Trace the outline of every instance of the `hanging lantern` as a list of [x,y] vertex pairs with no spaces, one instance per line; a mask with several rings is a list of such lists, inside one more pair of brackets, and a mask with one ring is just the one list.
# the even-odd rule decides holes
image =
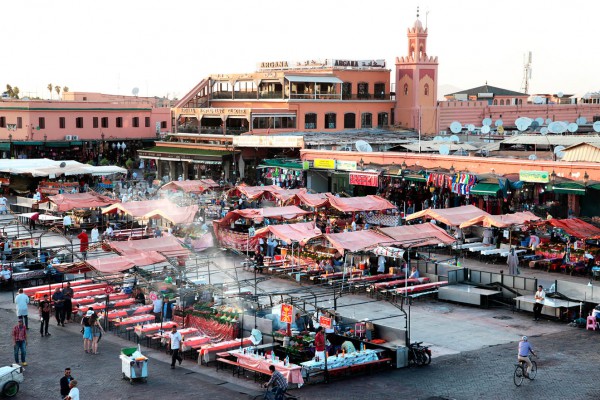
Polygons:
[[121,149],[121,143],[120,142],[116,144],[117,149]]
[[117,144],[113,142],[112,144],[112,148],[115,149],[117,145]]
[[126,145],[124,141],[121,146],[122,150],[125,151],[126,147]]

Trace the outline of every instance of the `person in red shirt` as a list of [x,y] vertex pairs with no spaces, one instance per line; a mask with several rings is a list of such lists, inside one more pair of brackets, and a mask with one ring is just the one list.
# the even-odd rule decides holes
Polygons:
[[318,327],[316,331],[315,339],[314,344],[315,342],[315,359],[318,360],[324,360],[325,356],[325,335],[322,327]]
[[89,243],[89,239],[85,229],[81,230],[83,231],[76,237],[80,240],[80,251],[84,260],[88,259],[87,258],[87,254]]
[[12,333],[12,337],[14,349],[14,353],[15,363],[19,364],[19,352],[20,350],[22,365],[27,367],[26,358],[27,330],[23,322],[23,318],[19,317],[17,325],[13,328]]

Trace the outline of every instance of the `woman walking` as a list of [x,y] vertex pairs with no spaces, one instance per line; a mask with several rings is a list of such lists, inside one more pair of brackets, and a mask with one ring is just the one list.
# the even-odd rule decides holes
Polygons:
[[92,340],[92,345],[91,354],[95,354],[95,355],[99,354],[98,351],[98,344],[99,340],[102,335],[103,331],[97,314],[93,313],[90,319],[90,324],[92,332],[93,339]]
[[95,314],[93,310],[88,310],[83,318],[81,323],[83,327],[83,331],[84,351],[86,353],[92,353],[92,339],[93,341],[92,327],[90,323],[91,316]]

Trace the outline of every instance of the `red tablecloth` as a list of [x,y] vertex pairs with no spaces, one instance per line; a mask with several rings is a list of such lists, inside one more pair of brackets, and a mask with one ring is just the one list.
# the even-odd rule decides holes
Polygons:
[[[66,282],[61,283],[56,283],[49,285],[43,285],[25,288],[23,290],[24,294],[28,296],[32,296],[39,291],[50,290],[53,292],[57,287],[61,288],[66,286]],[[81,280],[71,281],[70,283],[73,288],[77,286],[88,284],[92,284],[92,279]]]
[[155,316],[151,314],[142,314],[144,315],[139,315],[121,319],[113,321],[114,326],[119,326],[138,325],[146,322],[153,321],[155,320]]
[[86,290],[80,290],[82,291],[75,290],[74,292],[73,299],[74,299],[97,296],[102,295],[106,293],[104,288],[96,288],[98,289]]
[[[109,308],[128,307],[135,303],[135,299],[131,298],[115,301],[109,301]],[[84,305],[80,306],[78,310],[81,312],[86,312],[90,306],[96,311],[100,310],[104,310],[106,306],[106,302],[102,302],[100,303],[96,303]]]
[[125,317],[144,314],[151,313],[153,309],[153,305],[143,305],[145,306],[140,306],[127,309],[112,310],[108,312],[108,316],[109,320],[113,320],[119,317]]
[[219,352],[222,352],[245,346],[248,346],[252,344],[251,338],[245,338],[242,340],[238,339],[234,340],[225,341],[212,344],[208,344],[200,348],[199,353],[199,364],[202,359],[207,363],[214,360],[214,355]]
[[235,350],[228,352],[237,358],[238,363],[244,366],[248,366],[266,374],[270,374],[269,366],[274,364],[277,371],[283,374],[288,383],[292,383],[300,385],[304,384],[302,376],[302,370],[301,366],[294,364],[290,364],[286,367],[283,361],[273,363],[272,359],[269,357],[256,357],[250,354],[243,354],[238,350]]
[[135,333],[140,337],[144,337],[149,334],[156,332],[158,332],[161,328],[162,325],[162,331],[169,330],[178,323],[171,321],[167,322],[159,323],[151,323],[143,325],[139,325],[135,327]]
[[[75,297],[78,292],[84,291],[88,291],[92,290],[106,287],[108,285],[105,283],[98,283],[96,284],[89,284],[78,286],[72,287],[74,291]],[[52,296],[56,288],[52,289],[53,290],[48,289],[48,285],[40,289],[34,293],[34,300],[38,300],[42,299],[44,294],[49,294],[47,295]],[[104,294],[103,290],[100,294]],[[81,297],[86,297],[85,295]]]
[[[93,297],[80,298],[73,300],[74,309],[75,309],[82,305],[90,304],[94,303],[99,299],[106,297],[104,296],[95,296]],[[118,301],[123,300],[130,298],[130,295],[125,293],[120,293],[116,294],[110,294],[110,302]]]

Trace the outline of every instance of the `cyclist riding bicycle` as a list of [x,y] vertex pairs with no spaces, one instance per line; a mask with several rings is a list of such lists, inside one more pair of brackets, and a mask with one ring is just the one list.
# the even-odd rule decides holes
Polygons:
[[529,379],[529,375],[532,367],[532,363],[528,356],[529,356],[529,352],[530,353],[537,357],[533,350],[532,345],[528,341],[528,337],[524,335],[519,343],[518,350],[518,361],[526,363],[527,367],[525,377]]
[[268,369],[272,372],[271,379],[263,387],[268,388],[271,384],[272,386],[273,399],[277,400],[283,400],[284,394],[287,390],[288,386],[286,378],[280,372],[276,370],[274,365],[270,365]]

